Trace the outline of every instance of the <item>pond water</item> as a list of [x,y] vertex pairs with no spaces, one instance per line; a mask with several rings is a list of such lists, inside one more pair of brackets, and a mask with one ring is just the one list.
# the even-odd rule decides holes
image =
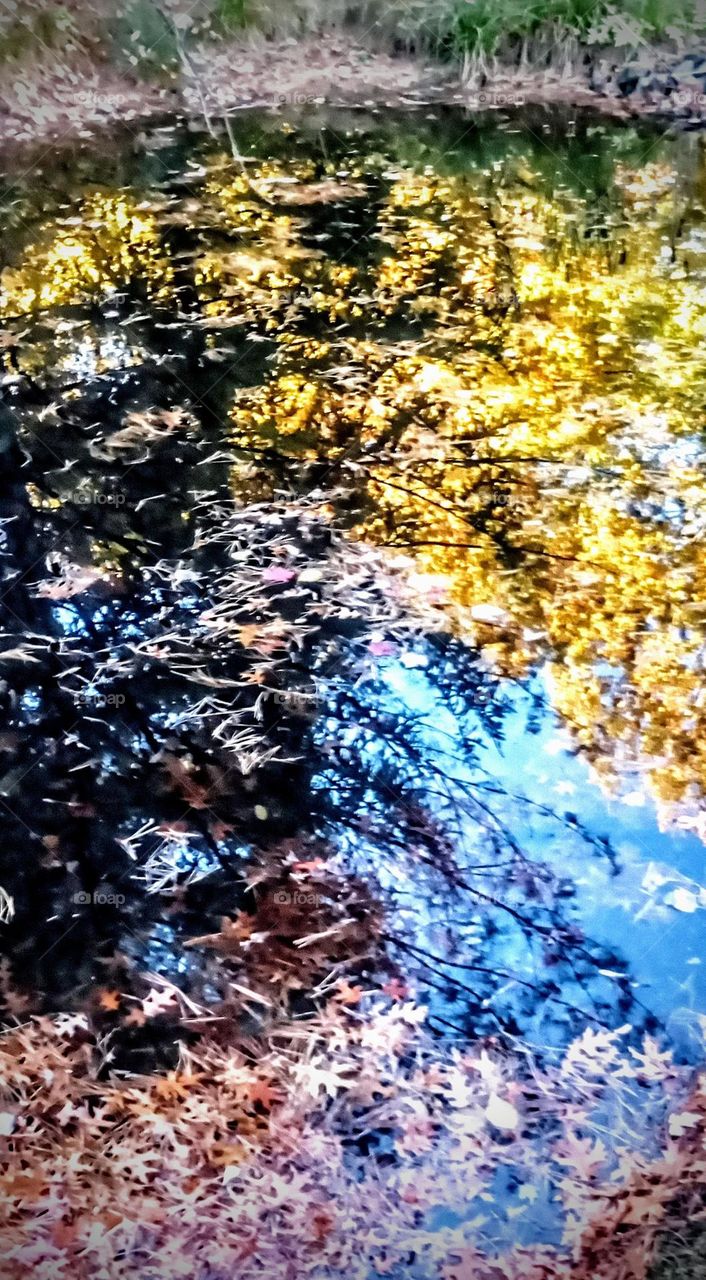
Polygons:
[[[706,150],[702,138],[536,108],[517,113],[315,111],[295,116],[244,114],[215,135],[178,121],[102,147],[49,155],[28,178],[17,163],[2,181],[3,522],[2,849],[0,877],[17,913],[4,932],[17,959],[8,987],[50,1008],[84,1000],[122,965],[195,982],[196,952],[183,942],[253,904],[241,868],[256,848],[272,866],[323,845],[342,883],[369,884],[388,907],[383,935],[398,966],[448,1034],[498,1030],[550,1044],[584,1019],[658,1026],[690,1061],[703,1050],[706,787],[704,660],[706,475]],[[253,715],[280,753],[227,791],[216,776],[225,747],[214,702],[234,673],[201,668],[197,711],[174,675],[214,602],[215,541],[199,559],[192,545],[215,510],[252,514],[226,541],[280,600],[272,615],[236,618],[250,664],[234,683],[257,691],[280,663],[281,693]],[[327,617],[355,602],[355,624],[310,642],[294,589],[326,579],[322,549],[288,528],[263,574],[261,534],[299,504],[341,530],[356,569],[328,586]],[[208,999],[212,971],[200,975],[199,997]],[[154,673],[162,645],[170,672]]]

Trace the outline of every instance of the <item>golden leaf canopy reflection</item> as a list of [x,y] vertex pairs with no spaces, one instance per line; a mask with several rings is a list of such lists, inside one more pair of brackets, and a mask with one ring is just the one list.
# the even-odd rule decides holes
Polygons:
[[173,273],[169,259],[162,248],[157,221],[153,214],[126,193],[95,193],[84,200],[76,215],[70,218],[52,220],[45,225],[39,238],[27,248],[17,266],[4,270],[0,283],[0,315],[23,316],[53,307],[79,304],[136,280],[142,281],[152,297],[168,292]]
[[[501,671],[522,676],[544,668],[554,701],[607,786],[632,785],[631,772],[642,771],[664,806],[679,805],[679,821],[698,825],[706,793],[703,650],[706,615],[704,428],[706,390],[706,150],[695,136],[655,144],[629,129],[588,128],[576,149],[564,135],[547,147],[530,131],[486,124],[454,148],[435,125],[405,123],[405,128],[356,126],[345,137],[270,133],[255,141],[243,122],[242,161],[206,150],[171,189],[168,173],[154,198],[91,189],[64,219],[55,212],[3,273],[0,306],[6,319],[90,300],[130,284],[172,311],[164,331],[185,329],[215,362],[201,389],[226,401],[228,444],[237,448],[231,487],[241,498],[264,498],[283,488],[342,487],[341,511],[353,535],[412,558],[419,595],[443,592],[451,625],[482,645]],[[151,335],[116,326],[96,341],[89,317],[63,366],[73,378],[141,362]],[[22,353],[22,368],[38,370],[32,354]]]
[[706,399],[706,222],[702,158],[688,183],[670,158],[644,166],[615,163],[604,193],[547,182],[528,151],[521,165],[470,169],[459,175],[398,167],[377,212],[376,252],[345,265],[349,275],[335,277],[329,257],[313,258],[288,286],[286,305],[270,290],[269,317],[275,316],[278,344],[271,379],[238,393],[232,409],[233,437],[248,459],[234,469],[236,490],[263,493],[259,456],[348,468],[358,490],[354,535],[412,555],[420,584],[442,582],[455,627],[483,644],[501,670],[523,676],[545,663],[553,699],[608,787],[633,784],[628,775],[641,769],[665,808],[678,801],[680,822],[699,826],[706,790],[706,700],[702,693],[706,583],[703,541],[706,494],[702,437]]

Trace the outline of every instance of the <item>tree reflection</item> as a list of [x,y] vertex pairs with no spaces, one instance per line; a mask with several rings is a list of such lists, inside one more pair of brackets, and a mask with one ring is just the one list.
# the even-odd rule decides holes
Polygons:
[[[234,998],[227,974],[244,967],[250,993],[302,1002],[347,966],[372,982],[396,965],[430,994],[439,1025],[560,1036],[563,1018],[624,1019],[631,999],[619,959],[591,945],[572,920],[569,883],[525,851],[526,806],[485,773],[477,749],[481,735],[501,741],[507,710],[501,676],[523,681],[547,663],[552,698],[606,787],[621,787],[639,767],[660,799],[699,829],[703,813],[701,455],[704,225],[702,157],[695,144],[651,156],[638,134],[619,143],[589,121],[555,161],[533,131],[454,138],[458,162],[445,161],[430,126],[418,123],[408,150],[385,130],[316,139],[250,135],[246,173],[204,143],[196,166],[117,194],[81,190],[63,223],[53,210],[2,277],[8,403],[3,487],[3,803],[7,827],[0,876],[18,911],[4,935],[18,954],[7,995],[21,980],[57,1004],[161,967],[204,1003]],[[530,821],[610,859],[612,849],[540,805]],[[399,551],[407,555],[406,587],[387,591]],[[75,894],[111,897],[92,911]],[[303,920],[294,893],[312,897]]]

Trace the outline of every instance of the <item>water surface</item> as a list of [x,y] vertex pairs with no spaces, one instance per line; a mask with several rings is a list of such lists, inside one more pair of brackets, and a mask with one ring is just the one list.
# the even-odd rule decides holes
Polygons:
[[[542,1043],[564,1037],[582,1018],[663,1026],[683,1056],[699,1058],[706,1001],[703,970],[704,729],[706,297],[706,154],[701,138],[537,109],[482,117],[457,112],[245,114],[217,138],[179,122],[104,149],[45,160],[41,179],[7,171],[0,197],[5,259],[1,297],[6,402],[17,424],[17,446],[6,427],[4,649],[13,650],[30,633],[46,637],[40,660],[7,659],[2,797],[7,834],[0,878],[18,907],[11,931],[28,986],[49,1004],[89,992],[119,955],[188,982],[195,961],[182,942],[242,906],[231,875],[252,848],[293,839],[324,840],[341,871],[371,882],[388,902],[392,950],[449,1034],[501,1029]],[[195,760],[204,743],[189,720],[189,703],[163,679],[118,704],[71,678],[109,650],[115,659],[156,634],[169,602],[154,575],[165,559],[189,576],[203,503],[262,504],[263,519],[295,500],[320,501],[345,537],[403,573],[415,630],[386,628],[333,667],[322,643],[302,660],[310,702],[281,699],[268,726],[289,761],[199,826],[195,798],[162,796],[152,782],[155,759]],[[170,822],[183,876],[196,867],[211,891],[179,908],[143,894],[131,863],[117,865],[116,842],[141,867],[159,854]],[[128,898],[118,909],[86,910],[74,895],[89,883]],[[410,853],[453,849],[454,884]],[[185,633],[209,602],[196,584],[178,604]],[[264,665],[278,647],[271,637],[251,660]],[[68,688],[76,722],[54,695]],[[80,732],[98,735],[81,757]]]

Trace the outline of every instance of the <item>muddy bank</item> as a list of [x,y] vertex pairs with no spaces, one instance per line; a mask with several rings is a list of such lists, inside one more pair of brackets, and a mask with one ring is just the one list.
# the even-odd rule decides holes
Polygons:
[[170,113],[201,117],[249,107],[277,109],[288,106],[344,105],[365,107],[446,104],[493,110],[528,102],[590,107],[617,118],[660,117],[674,120],[681,127],[699,127],[706,119],[706,61],[695,55],[669,58],[658,50],[636,63],[608,54],[576,64],[537,70],[498,67],[484,75],[465,76],[459,67],[414,57],[377,52],[339,36],[276,42],[253,38],[236,44],[203,47],[193,52],[172,83],[151,83],[86,60],[69,64],[53,57],[6,75],[0,93],[0,146],[4,150],[63,140],[88,139],[119,127],[138,132],[142,123]]

